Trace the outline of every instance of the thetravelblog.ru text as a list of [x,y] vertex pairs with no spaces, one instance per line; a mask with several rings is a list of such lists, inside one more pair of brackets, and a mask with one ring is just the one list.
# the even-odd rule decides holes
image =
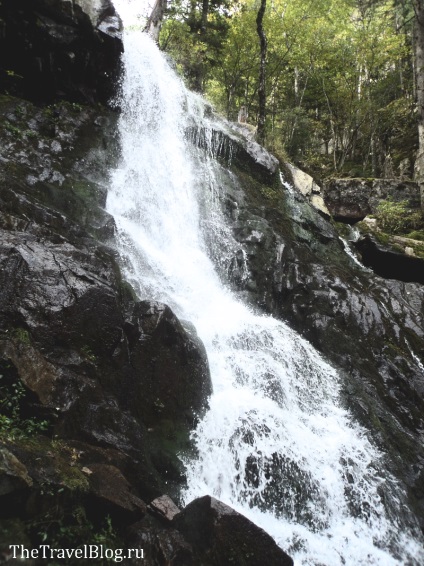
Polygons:
[[8,545],[13,559],[69,559],[85,559],[100,560],[105,559],[112,560],[118,563],[125,559],[144,559],[144,550],[140,548],[124,549],[114,549],[108,548],[101,544],[85,544],[77,548],[70,549],[60,548],[53,548],[49,545],[43,544],[35,548],[30,549],[22,545]]

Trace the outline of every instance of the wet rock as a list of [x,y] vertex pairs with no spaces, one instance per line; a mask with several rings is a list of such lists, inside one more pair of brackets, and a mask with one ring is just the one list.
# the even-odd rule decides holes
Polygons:
[[143,516],[147,511],[147,505],[138,497],[133,493],[131,485],[119,469],[112,465],[102,464],[93,464],[88,468],[82,468],[83,472],[88,473],[90,485],[92,492],[101,504],[106,514],[109,512],[115,515],[135,515]]
[[0,497],[14,492],[21,489],[30,487],[34,484],[32,478],[29,476],[27,468],[9,451],[5,448],[0,448]]
[[306,196],[312,195],[312,193],[320,193],[320,188],[312,177],[290,163],[285,163],[286,167],[292,179],[293,185],[296,189]]
[[265,557],[268,565],[289,566],[293,564],[293,560],[283,551],[267,533],[230,507],[210,496],[205,496],[191,502],[180,514],[175,517],[173,523],[176,529],[180,531],[195,550],[200,563],[204,565],[225,564],[236,564],[242,566],[258,566],[263,565]]
[[153,425],[162,418],[178,421],[184,414],[190,423],[203,410],[212,389],[206,352],[198,337],[192,332],[187,332],[168,306],[157,302],[143,301],[134,304],[131,314],[126,321],[124,329],[128,338],[130,353],[130,360],[133,365],[144,368],[144,379],[138,383],[134,383],[127,393],[131,395],[134,406],[142,407],[143,419],[148,425]]
[[281,163],[280,166],[283,172],[287,182],[291,184],[294,189],[298,191],[309,200],[313,207],[326,217],[330,216],[330,213],[324,202],[321,192],[321,188],[310,175],[290,163]]
[[[147,519],[134,524],[129,528],[126,542],[129,547],[143,549],[144,553],[143,563],[149,566],[159,566],[163,564],[172,564],[172,566],[194,566],[200,564],[197,558],[194,554],[192,546],[187,542],[182,534],[177,530],[173,528],[163,528],[151,519]],[[134,559],[128,562],[130,564],[140,564],[139,560]]]
[[0,6],[0,20],[2,24],[2,32],[0,36],[0,91],[7,92],[43,103],[65,98],[75,102],[108,102],[111,98],[118,74],[122,49],[121,33],[122,25],[110,0],[97,0],[90,2],[79,0],[72,1],[66,0],[3,0]]
[[202,128],[198,129],[197,125],[189,129],[187,134],[196,145],[207,150],[216,158],[223,161],[227,164],[234,163],[247,170],[256,179],[272,183],[277,180],[279,173],[279,161],[263,147],[249,137],[245,137],[245,127],[235,124],[231,124],[222,119],[218,116],[214,116],[214,121],[210,125],[210,129]]
[[[176,455],[181,444],[189,445],[189,433],[198,413],[204,409],[210,390],[210,378],[204,349],[192,328],[182,325],[168,307],[154,303],[137,301],[131,288],[122,280],[115,250],[100,242],[114,234],[114,222],[103,209],[106,197],[107,167],[114,159],[116,144],[113,132],[114,116],[110,111],[71,106],[65,102],[43,110],[12,96],[0,99],[0,112],[7,117],[0,125],[0,158],[5,164],[0,173],[0,364],[7,365],[11,380],[20,380],[34,396],[24,408],[48,419],[52,432],[68,442],[79,442],[84,445],[83,452],[93,454],[93,446],[115,453],[113,462],[101,458],[93,463],[109,466],[119,461],[118,469],[142,497],[150,500],[169,490],[183,481],[184,469]],[[83,464],[90,470],[93,461],[86,457]],[[60,171],[61,177],[54,176],[53,171]]]
[[355,247],[361,252],[362,261],[365,266],[369,267],[378,275],[382,277],[407,282],[424,283],[424,259],[420,258],[414,256],[413,248],[409,247],[405,247],[405,254],[396,251],[379,243],[375,238],[370,235],[365,235],[356,242]]

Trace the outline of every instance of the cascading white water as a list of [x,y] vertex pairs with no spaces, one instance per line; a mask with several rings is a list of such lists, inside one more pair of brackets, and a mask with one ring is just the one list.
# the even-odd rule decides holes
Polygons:
[[[270,317],[257,315],[236,299],[222,283],[208,254],[207,240],[218,235],[223,256],[237,252],[216,201],[221,171],[208,154],[195,148],[185,137],[188,117],[192,111],[191,123],[200,121],[202,102],[189,94],[150,39],[139,31],[125,34],[124,78],[122,86],[120,128],[122,155],[120,164],[111,174],[111,185],[107,207],[115,218],[118,229],[118,244],[126,276],[142,297],[167,302],[180,317],[193,322],[207,350],[214,388],[209,410],[193,435],[199,456],[193,461],[187,461],[188,487],[182,495],[186,503],[197,496],[211,494],[234,507],[269,532],[295,559],[297,565],[419,564],[424,558],[420,543],[392,509],[404,505],[403,495],[393,478],[384,473],[383,458],[339,402],[339,376],[306,342],[284,324]],[[128,2],[116,0],[117,8],[123,16]]]

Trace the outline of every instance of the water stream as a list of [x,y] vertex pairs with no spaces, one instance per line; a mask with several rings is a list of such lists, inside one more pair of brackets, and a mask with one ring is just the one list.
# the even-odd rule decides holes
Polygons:
[[[230,177],[213,159],[214,147],[200,150],[185,135],[188,126],[209,127],[202,119],[203,102],[188,92],[161,53],[146,35],[137,30],[125,33],[124,75],[120,99],[120,130],[122,153],[120,165],[112,172],[107,208],[114,215],[118,229],[118,245],[125,274],[141,297],[168,303],[178,316],[193,323],[207,350],[214,388],[209,410],[193,435],[199,457],[187,462],[188,486],[182,495],[186,503],[201,495],[211,494],[234,507],[269,532],[299,565],[418,564],[424,560],[422,548],[398,511],[405,505],[403,492],[385,471],[384,457],[372,444],[365,430],[355,423],[339,399],[339,375],[315,350],[284,323],[258,314],[238,300],[221,280],[226,266],[238,248],[219,209],[220,174]],[[116,0],[115,4],[125,20],[126,9],[135,4]]]

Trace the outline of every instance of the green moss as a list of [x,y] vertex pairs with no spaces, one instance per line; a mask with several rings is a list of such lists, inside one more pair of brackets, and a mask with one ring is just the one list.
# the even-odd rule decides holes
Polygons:
[[0,94],[0,107],[5,104],[9,104],[15,100],[16,100],[14,97],[7,94]]
[[403,253],[402,254],[405,252],[404,247],[397,243],[391,243],[391,246],[393,250],[399,253]]
[[333,226],[339,235],[344,238],[348,238],[351,234],[351,229],[349,225],[345,223],[340,222],[336,222],[332,220],[331,222]]
[[408,208],[408,201],[393,201],[388,199],[388,200],[380,202],[377,208],[376,215],[379,227],[387,233],[392,234],[405,234],[413,230],[419,229],[423,222],[423,218],[420,211],[412,210]]
[[391,238],[390,235],[384,232],[378,231],[373,232],[373,233],[379,243],[386,245],[390,245]]
[[0,548],[8,548],[8,544],[19,544],[29,548],[30,544],[30,540],[26,531],[26,527],[23,521],[17,517],[13,519],[6,519],[0,520]]
[[90,346],[84,345],[81,349],[81,353],[85,359],[94,363],[95,361],[96,363],[96,357],[89,347]]
[[[61,492],[65,489],[71,492],[77,492],[86,493],[89,488],[89,482],[87,476],[80,470],[79,459],[80,455],[78,451],[63,440],[51,439],[44,435],[38,434],[30,438],[25,438],[15,439],[12,443],[8,443],[13,453],[13,446],[17,447],[19,453],[25,453],[24,464],[28,460],[32,464],[43,460],[43,472],[46,477],[37,484],[33,486],[38,489],[42,495],[54,495]],[[27,463],[28,468],[31,465]]]
[[30,337],[28,331],[22,328],[15,328],[12,333],[13,337],[21,343],[27,345],[31,343]]
[[161,478],[165,478],[167,492],[174,500],[179,501],[180,495],[181,485],[185,478],[185,467],[183,463],[186,459],[191,459],[195,457],[193,445],[190,439],[189,428],[168,419],[163,419],[158,421],[154,428],[149,429],[150,456],[154,467]]
[[414,230],[406,235],[406,237],[412,239],[422,241],[424,242],[424,230]]

